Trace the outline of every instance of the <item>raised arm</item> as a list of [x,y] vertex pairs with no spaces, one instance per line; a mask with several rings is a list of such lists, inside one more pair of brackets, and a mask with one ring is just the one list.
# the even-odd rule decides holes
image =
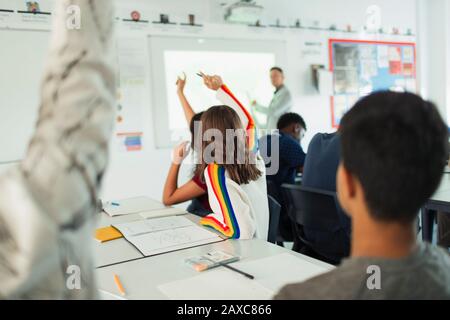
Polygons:
[[184,75],[184,78],[178,77],[176,85],[177,85],[177,94],[183,109],[188,126],[190,126],[191,121],[195,114],[195,113],[186,97],[184,93],[184,89],[186,84],[186,75]]
[[256,124],[253,118],[250,113],[231,91],[223,82],[219,76],[211,76],[203,75],[204,80],[205,84],[208,88],[212,90],[217,91],[217,99],[224,104],[232,108],[236,111],[240,118],[244,128],[247,130],[248,138],[249,149],[256,153],[258,149],[257,131]]
[[[112,0],[57,0],[55,9],[50,49],[41,90],[41,104],[37,126],[26,155],[20,166],[0,178],[0,292],[0,297],[17,298],[88,298],[96,295],[90,249],[92,230],[91,219],[96,210],[99,189],[108,160],[108,145],[113,126],[115,103],[114,99],[116,82],[114,66],[113,37],[113,17]],[[81,29],[69,29],[67,25],[69,6],[75,6],[81,10]],[[69,270],[79,271],[79,284],[75,279],[71,286],[67,281]],[[72,290],[80,284],[79,290]]]

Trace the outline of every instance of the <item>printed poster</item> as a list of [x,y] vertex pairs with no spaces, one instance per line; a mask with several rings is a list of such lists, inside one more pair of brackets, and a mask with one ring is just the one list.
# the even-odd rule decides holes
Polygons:
[[116,122],[116,134],[118,149],[122,152],[130,152],[141,151],[143,147],[143,109],[145,106],[145,98],[147,89],[145,68],[142,67],[146,65],[146,42],[141,37],[135,38],[120,38],[118,42],[118,60],[120,68],[119,86],[118,93],[118,110]]

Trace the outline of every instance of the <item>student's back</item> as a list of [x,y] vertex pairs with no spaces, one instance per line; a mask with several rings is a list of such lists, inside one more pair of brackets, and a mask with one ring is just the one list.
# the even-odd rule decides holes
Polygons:
[[416,95],[408,93],[378,92],[361,99],[343,118],[339,132],[341,140],[341,160],[337,175],[337,186],[339,202],[352,219],[351,258],[347,259],[337,269],[300,284],[288,286],[282,289],[276,298],[281,299],[450,299],[450,259],[447,252],[435,246],[418,241],[416,222],[420,208],[437,191],[448,157],[448,130],[435,106]]
[[[207,185],[209,202],[211,206],[213,213],[202,219],[202,224],[213,228],[230,238],[249,239],[256,237],[263,240],[267,240],[269,220],[269,213],[264,160],[258,155],[255,124],[250,114],[231,92],[222,82],[221,78],[217,76],[212,77],[204,76],[205,84],[211,89],[217,91],[217,97],[224,105],[211,107],[202,116],[202,134],[203,139],[200,151],[202,158],[196,172],[199,176],[203,175]],[[230,140],[229,133],[235,135]]]
[[337,133],[330,134],[320,133],[314,136],[309,145],[308,152],[306,156],[304,168],[303,172],[302,185],[307,187],[330,191],[336,191],[336,174],[340,158],[340,139]]
[[[340,138],[338,133],[329,134],[323,133],[319,133],[313,137],[310,143],[306,157],[302,181],[302,186],[326,191],[336,192],[336,175],[340,159]],[[306,238],[311,242],[321,244],[329,248],[334,252],[342,252],[339,254],[330,254],[326,257],[332,261],[339,261],[344,257],[349,256],[351,225],[349,217],[345,215],[342,210],[338,210],[339,218],[339,224],[334,226],[333,230],[318,230],[307,228],[303,228]]]
[[[403,259],[394,260],[392,259],[360,258],[344,260],[340,267],[322,276],[317,277],[303,284],[296,284],[288,286],[275,298],[279,299],[343,299],[347,300],[354,299],[381,299],[385,300],[400,299],[404,300],[431,299],[450,299],[450,256],[441,248],[428,244],[421,243],[413,254]],[[376,285],[376,280],[369,279],[370,274],[374,274],[374,268],[380,271],[380,289],[369,289],[368,285]]]

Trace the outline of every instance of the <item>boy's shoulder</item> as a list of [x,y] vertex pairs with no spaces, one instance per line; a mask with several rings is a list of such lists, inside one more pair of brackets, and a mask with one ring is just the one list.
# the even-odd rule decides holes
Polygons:
[[284,287],[280,291],[274,298],[278,300],[343,300],[352,299],[362,284],[365,284],[367,275],[356,268],[351,266],[350,268],[348,264],[339,267],[329,272],[323,274],[301,283],[291,284]]
[[[415,254],[405,259],[400,260],[378,259],[361,258],[345,260],[343,264],[330,272],[311,279],[305,282],[286,286],[278,293],[275,299],[299,300],[356,299],[450,299],[450,257],[445,250],[429,244],[421,244]],[[379,273],[379,288],[375,286],[377,269]]]

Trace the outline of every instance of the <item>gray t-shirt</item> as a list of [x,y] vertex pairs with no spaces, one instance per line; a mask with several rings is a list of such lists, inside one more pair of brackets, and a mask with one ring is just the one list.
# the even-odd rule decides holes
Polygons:
[[344,260],[341,266],[328,273],[319,276],[302,283],[285,286],[274,298],[281,300],[310,300],[315,299],[322,300],[344,300],[361,299],[366,300],[375,299],[408,300],[450,299],[450,255],[441,248],[429,244],[421,243],[412,255],[402,259],[354,258]]

